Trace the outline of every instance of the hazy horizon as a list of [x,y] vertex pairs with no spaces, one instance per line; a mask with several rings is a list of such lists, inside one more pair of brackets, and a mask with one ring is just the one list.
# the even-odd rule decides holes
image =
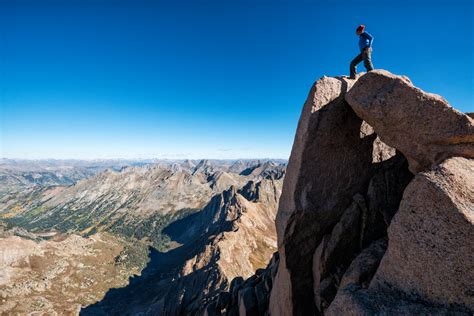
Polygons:
[[253,161],[258,160],[267,161],[265,160],[274,161],[288,161],[288,158],[268,157],[233,158],[210,158],[206,157],[190,158],[162,158],[154,157],[132,158],[117,157],[107,158],[85,158],[81,159],[77,158],[22,158],[16,158],[0,157],[0,160],[25,161],[48,161],[52,160],[57,161],[116,161],[152,161],[150,162],[159,161],[201,161],[205,160],[212,161]]

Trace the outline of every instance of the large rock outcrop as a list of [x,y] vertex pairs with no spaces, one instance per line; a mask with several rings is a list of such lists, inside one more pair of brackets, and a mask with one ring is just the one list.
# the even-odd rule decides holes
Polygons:
[[[474,257],[472,253],[474,245],[474,160],[456,157],[445,161],[431,171],[419,173],[406,188],[399,210],[392,221],[388,231],[389,242],[387,251],[382,247],[374,248],[376,242],[354,260],[342,279],[337,295],[327,310],[327,315],[389,315],[393,314],[414,315],[471,315],[474,310]],[[361,275],[370,276],[362,279]]]
[[[315,310],[312,292],[312,255],[328,228],[336,224],[339,218],[352,200],[352,196],[368,183],[370,175],[359,173],[359,170],[367,170],[373,158],[369,155],[371,143],[365,139],[359,138],[361,122],[343,99],[348,87],[349,81],[339,78],[324,77],[313,85],[303,109],[288,166],[276,222],[278,240],[280,251],[280,265],[271,299],[271,310],[273,315],[288,315]],[[353,167],[359,167],[355,171]]]
[[399,209],[388,230],[389,246],[370,287],[375,289],[379,288],[394,287],[402,290],[407,294],[414,293],[430,301],[447,305],[464,306],[474,311],[474,160],[456,157],[447,160],[429,172],[419,173],[407,187]]
[[374,128],[378,135],[384,142],[402,152],[409,161],[410,169],[414,173],[430,169],[447,158],[455,156],[474,158],[474,121],[471,117],[452,108],[444,98],[438,95],[425,92],[414,86],[408,78],[394,75],[384,70],[376,70],[368,73],[363,76],[354,84],[354,88],[346,96],[347,101],[358,115]]
[[[276,221],[280,261],[271,296],[270,310],[272,315],[304,315],[321,313],[335,296],[341,276],[352,260],[364,247],[385,234],[386,226],[383,213],[376,200],[369,200],[371,195],[381,197],[377,190],[379,183],[373,178],[378,174],[389,173],[390,168],[399,168],[400,180],[391,182],[403,184],[388,187],[402,192],[404,187],[411,177],[402,156],[393,157],[395,150],[383,144],[371,128],[356,115],[344,98],[353,81],[342,78],[323,77],[314,84],[304,106],[298,126],[285,180]],[[378,182],[391,181],[388,175]],[[369,194],[369,187],[374,192]],[[395,209],[399,206],[395,201]],[[347,238],[350,234],[353,239]]]
[[426,93],[413,86],[408,78],[378,70],[366,74],[354,81],[343,78],[321,78],[312,88],[302,111],[284,183],[276,221],[280,260],[277,274],[273,282],[269,307],[271,315],[321,315],[426,314],[469,313],[473,311],[474,275],[472,249],[474,206],[473,178],[474,126],[472,118],[454,109],[441,97]]

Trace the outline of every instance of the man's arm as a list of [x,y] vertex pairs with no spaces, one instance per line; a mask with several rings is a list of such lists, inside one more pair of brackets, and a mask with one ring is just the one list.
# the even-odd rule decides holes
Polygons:
[[373,37],[372,35],[367,32],[362,33],[366,36],[365,37],[369,40],[369,46],[367,47],[372,47]]

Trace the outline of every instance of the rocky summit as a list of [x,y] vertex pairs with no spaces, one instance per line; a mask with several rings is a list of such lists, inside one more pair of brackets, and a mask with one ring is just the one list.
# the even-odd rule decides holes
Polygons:
[[206,315],[471,315],[474,311],[474,238],[474,121],[470,115],[457,111],[440,96],[421,91],[406,76],[398,76],[383,70],[375,70],[351,80],[346,77],[322,77],[312,86],[301,113],[282,191],[276,219],[278,250],[267,267],[248,279],[234,279],[228,292],[224,293],[208,306]]
[[474,158],[474,130],[472,118],[450,106],[444,98],[438,95],[425,92],[414,86],[408,78],[394,75],[386,71],[379,70],[370,72],[363,76],[355,83],[355,87],[347,93],[346,99],[356,113],[376,130],[380,138],[387,144],[402,152],[408,161],[410,170],[414,173],[431,169],[447,158],[456,156],[470,158]]

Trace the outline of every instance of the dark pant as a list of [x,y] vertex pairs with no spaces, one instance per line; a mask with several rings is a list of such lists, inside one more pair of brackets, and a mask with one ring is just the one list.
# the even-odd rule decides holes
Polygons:
[[350,65],[350,76],[351,78],[355,78],[357,65],[362,61],[364,61],[364,65],[367,71],[369,71],[373,70],[373,65],[371,60],[372,48],[368,47],[370,48],[365,48],[362,52],[353,59]]

